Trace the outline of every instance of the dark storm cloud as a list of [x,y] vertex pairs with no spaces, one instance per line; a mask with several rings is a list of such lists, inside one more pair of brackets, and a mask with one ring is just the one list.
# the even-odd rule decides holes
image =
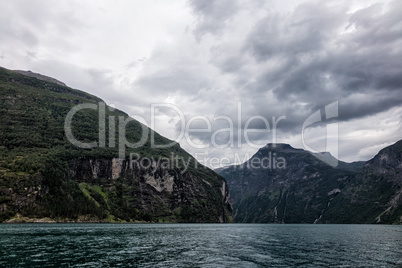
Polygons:
[[[402,89],[402,65],[401,61],[402,53],[400,47],[402,40],[402,11],[401,4],[394,1],[389,11],[381,13],[379,6],[375,5],[359,11],[351,15],[345,15],[345,9],[335,10],[324,3],[304,5],[299,6],[291,16],[283,17],[269,15],[258,23],[245,44],[245,49],[254,57],[257,62],[262,62],[279,60],[283,62],[282,67],[276,70],[268,70],[260,75],[257,86],[253,90],[257,92],[272,90],[276,98],[288,105],[295,101],[303,102],[313,109],[326,104],[331,101],[339,100],[341,105],[341,120],[347,120],[361,117],[387,110],[402,103],[402,94],[398,94]],[[347,97],[357,93],[361,94],[363,98],[354,98],[352,103]],[[355,29],[350,32],[340,33],[345,27]],[[350,108],[345,105],[357,108]]]
[[206,33],[210,33],[214,35],[220,34],[228,21],[237,12],[238,6],[237,1],[231,0],[218,0],[214,1],[196,0],[190,0],[189,3],[192,8],[193,12],[198,16],[198,22],[194,32],[198,40]]
[[[270,12],[256,23],[238,51],[234,50],[230,44],[221,44],[211,49],[211,62],[224,73],[228,73],[236,77],[232,86],[237,87],[238,100],[248,104],[245,108],[245,119],[241,123],[242,128],[248,116],[259,115],[269,119],[273,117],[286,116],[286,120],[281,121],[276,128],[284,133],[300,134],[302,124],[309,115],[335,101],[339,101],[339,122],[362,118],[389,110],[402,104],[402,10],[402,4],[398,1],[393,1],[387,10],[383,5],[377,4],[359,10],[353,13],[348,13],[348,7],[330,5],[325,2],[314,2],[302,4],[295,8],[293,12],[284,14]],[[204,28],[203,23],[218,21],[217,30],[224,26],[224,21],[234,15],[236,9],[232,6],[221,11],[223,15],[210,4],[197,6],[192,2],[194,9],[205,16],[197,26],[196,32]],[[261,66],[256,69],[254,81],[250,81],[250,74],[244,72],[245,65]],[[263,129],[267,126],[261,121],[255,121],[251,128]],[[209,137],[204,133],[192,133],[192,135],[207,142]],[[230,117],[236,122],[235,127],[241,126],[236,121],[236,117],[233,112]],[[226,104],[235,105],[235,101],[224,100]],[[216,130],[224,126],[216,122]],[[255,135],[257,140],[267,134]]]
[[373,115],[385,111],[383,110],[388,110],[393,107],[397,107],[401,106],[402,102],[402,96],[401,91],[396,91],[387,93],[379,92],[374,92],[369,95],[358,95],[354,98],[347,99],[340,103],[339,114],[340,120],[350,120],[356,118],[364,117],[369,115]]
[[[360,154],[367,158],[385,143],[389,144],[399,139],[401,117],[402,89],[402,1],[378,0],[379,4],[370,5],[365,1],[307,1],[218,0],[214,1],[186,0],[166,3],[162,2],[120,1],[118,5],[108,2],[71,1],[54,5],[49,1],[4,1],[0,10],[0,64],[11,69],[27,69],[57,78],[70,86],[87,91],[102,98],[109,104],[114,104],[131,115],[137,115],[150,122],[150,108],[153,103],[176,104],[188,120],[193,116],[205,115],[212,124],[211,132],[191,132],[190,137],[210,144],[212,133],[231,126],[224,120],[213,120],[217,116],[227,116],[233,123],[234,142],[245,140],[241,131],[252,116],[267,118],[272,132],[257,132],[250,135],[253,142],[265,142],[272,136],[273,118],[287,117],[276,125],[278,132],[292,142],[299,138],[303,123],[310,115],[335,101],[339,101],[339,122],[344,125],[340,132],[346,133],[346,141],[354,143],[355,147],[345,144],[343,148],[352,159],[358,147],[376,145]],[[157,109],[161,133],[166,136],[182,127],[173,109]],[[257,130],[267,129],[266,122],[255,120],[247,127]],[[227,143],[230,133],[222,132],[214,137],[218,144]],[[202,121],[193,123],[192,128],[205,129]],[[360,127],[370,134],[360,138]],[[211,154],[225,154],[226,150],[214,150]],[[240,101],[242,118],[238,119],[238,105]],[[366,117],[379,121],[374,123],[367,122]]]
[[255,57],[257,61],[264,61],[278,55],[295,57],[305,55],[305,53],[315,53],[322,48],[325,43],[331,36],[342,21],[345,13],[345,9],[335,8],[326,6],[324,2],[316,4],[303,4],[297,7],[293,13],[289,15],[270,13],[264,18],[257,23],[254,29],[250,34],[249,38],[245,45],[245,49],[248,49]]

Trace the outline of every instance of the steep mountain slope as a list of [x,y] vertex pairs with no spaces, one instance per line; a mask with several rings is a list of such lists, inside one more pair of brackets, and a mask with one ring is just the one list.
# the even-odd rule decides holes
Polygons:
[[14,72],[22,74],[26,76],[28,76],[36,78],[40,80],[46,81],[58,84],[59,85],[66,86],[66,84],[56,79],[36,73],[29,71],[18,70],[14,70]]
[[[308,152],[300,149],[295,149],[286,144],[269,144],[262,148],[248,161],[241,165],[227,167],[215,170],[226,179],[231,190],[235,220],[239,222],[269,222],[294,223],[402,223],[402,140],[380,151],[374,158],[363,165],[363,162],[346,163],[340,161],[336,168],[331,167]],[[334,158],[326,152],[320,159]]]
[[347,184],[344,190],[336,197],[326,213],[323,217],[324,222],[347,223],[397,223],[402,224],[402,140],[394,144],[383,149],[372,159],[367,162],[361,172],[352,180]]
[[[310,153],[300,149],[296,149],[286,144],[269,144],[262,148],[249,160],[241,165],[233,166],[215,170],[226,179],[230,188],[236,222],[268,222],[291,223],[310,223],[319,222],[321,216],[327,209],[328,205],[337,194],[344,188],[346,183],[356,174],[353,170],[334,168],[315,157]],[[347,166],[345,162],[340,166]],[[333,157],[329,154],[324,157]]]
[[[209,169],[202,166],[177,144],[162,148],[155,148],[150,141],[153,136],[157,145],[168,145],[172,142],[149,129],[120,111],[106,106],[101,99],[81,91],[72,89],[41,75],[26,76],[24,72],[15,72],[0,68],[0,222],[8,220],[48,218],[60,221],[160,221],[183,222],[231,222],[231,207],[228,188],[224,179]],[[64,127],[66,117],[73,107],[84,103],[92,105],[76,112],[71,121],[71,133],[75,139],[88,145],[86,149],[76,147],[67,139]],[[126,148],[124,144],[140,142],[142,138],[146,138],[142,146],[135,148]]]

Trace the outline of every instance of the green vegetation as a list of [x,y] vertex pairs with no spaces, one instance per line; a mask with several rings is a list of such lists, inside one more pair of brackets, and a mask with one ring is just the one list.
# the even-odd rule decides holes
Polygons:
[[[200,165],[196,168],[195,160],[177,144],[167,148],[152,148],[150,142],[151,133],[155,136],[155,144],[167,144],[172,142],[149,129],[147,142],[139,148],[125,148],[126,161],[121,163],[125,168],[117,178],[113,177],[113,159],[118,159],[119,137],[118,126],[119,118],[125,120],[129,117],[121,111],[105,106],[105,128],[103,133],[106,141],[104,146],[85,149],[75,147],[67,139],[64,128],[65,118],[73,106],[83,103],[100,104],[102,100],[87,93],[47,81],[40,80],[0,68],[0,222],[9,219],[18,213],[28,217],[48,217],[62,221],[76,220],[122,222],[147,222],[151,221],[180,222],[216,222],[223,214],[226,221],[230,215],[230,206],[223,204],[220,189],[224,180],[212,171]],[[72,133],[76,139],[82,142],[99,142],[99,111],[92,109],[82,109],[75,114],[72,121]],[[183,173],[183,165],[166,169],[158,167],[154,175],[150,169],[130,169],[128,160],[131,153],[137,153],[141,158],[156,159],[174,157],[191,161],[190,168]],[[165,191],[159,192],[146,183],[144,178],[148,174],[160,179],[171,174],[178,185],[173,193]],[[136,143],[141,139],[143,125],[132,119],[125,127],[127,142]],[[93,171],[94,165],[99,169],[98,175]],[[183,185],[192,184],[189,189]]]
[[239,165],[217,170],[228,182],[231,192],[236,222],[257,222],[266,223],[270,222],[287,223],[402,223],[402,200],[400,196],[402,185],[401,167],[400,162],[402,158],[402,140],[394,145],[384,149],[372,160],[364,164],[360,162],[348,164],[341,161],[339,166],[334,168],[317,159],[308,152],[292,148],[288,145],[260,149],[251,159],[258,157],[263,158],[274,152],[286,160],[286,169],[276,169],[250,168],[245,165]]

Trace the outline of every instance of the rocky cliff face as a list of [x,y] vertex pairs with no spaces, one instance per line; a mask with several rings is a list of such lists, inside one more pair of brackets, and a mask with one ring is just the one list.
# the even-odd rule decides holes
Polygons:
[[262,148],[246,163],[217,170],[217,172],[226,179],[231,190],[231,197],[233,202],[235,221],[243,222],[313,223],[319,221],[334,197],[342,191],[346,183],[354,176],[355,172],[331,167],[308,152],[300,149],[296,149],[286,144],[269,144]]
[[[40,221],[44,219],[60,221],[75,221],[86,222],[93,221],[112,222],[117,221],[136,222],[231,222],[231,207],[228,188],[224,179],[209,169],[201,165],[178,145],[149,129],[145,144],[137,149],[120,146],[119,130],[116,126],[116,117],[129,121],[125,127],[125,136],[131,143],[142,138],[142,125],[134,120],[129,120],[127,114],[115,109],[111,109],[100,99],[84,92],[66,87],[63,83],[56,83],[51,79],[31,73],[10,71],[0,67],[0,221]],[[67,114],[75,105],[83,103],[89,104],[96,109],[83,109],[76,113],[71,123],[71,131],[76,139],[84,142],[99,141],[101,132],[100,122],[104,123],[103,133],[108,134],[108,144],[91,148],[77,148],[66,137],[64,125]],[[169,161],[169,157],[182,160],[187,166],[181,163],[168,165],[164,162]],[[162,145],[171,144],[165,148],[153,148],[150,141],[151,133],[156,144]],[[99,115],[102,106],[105,112],[104,119]],[[118,150],[125,147],[122,156]],[[133,153],[136,157],[134,162],[130,157]]]
[[333,204],[328,211],[328,221],[333,218],[332,222],[359,223],[397,223],[402,224],[402,140],[394,144],[383,149],[372,159],[367,162],[361,172],[350,181],[344,191],[334,200]]
[[[196,176],[185,170],[166,169],[154,162],[146,165],[150,168],[145,168],[132,161],[114,158],[110,159],[74,159],[69,162],[69,176],[82,185],[99,186],[106,196],[116,190],[117,185],[121,185],[124,189],[119,194],[119,198],[125,201],[128,208],[141,211],[154,219],[166,219],[166,221],[216,222],[226,222],[230,221],[232,207],[230,202],[229,193],[225,180],[216,175],[212,178]],[[104,198],[106,205],[109,201]],[[221,207],[215,205],[221,203]]]
[[[9,182],[9,188],[0,186],[0,213],[5,221],[18,222],[25,218],[24,222],[40,222],[44,217],[49,219],[45,221],[112,222],[116,221],[177,222],[232,222],[232,207],[228,188],[224,179],[217,175],[197,176],[188,171],[167,169],[154,163],[151,168],[142,168],[127,161],[116,158],[108,159],[69,159],[67,172],[63,172],[61,168],[44,174],[32,175],[25,174],[17,179],[2,175],[1,182]],[[204,172],[213,173],[205,168]]]
[[[229,185],[233,202],[235,220],[239,222],[318,223],[402,223],[402,141],[383,149],[371,160],[364,164],[357,162],[351,164],[340,162],[336,169],[324,163],[307,151],[293,148],[285,144],[269,144],[261,149],[248,161],[242,165],[233,166],[217,170],[218,173],[225,177]],[[251,163],[263,163],[263,158],[267,163],[271,162],[271,166],[259,164],[255,166]],[[332,156],[324,154],[325,159]],[[281,161],[287,165],[278,165]]]

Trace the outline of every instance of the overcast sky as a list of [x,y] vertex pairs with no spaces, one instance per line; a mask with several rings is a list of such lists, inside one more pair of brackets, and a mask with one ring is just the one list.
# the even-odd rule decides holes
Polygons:
[[[165,105],[155,110],[154,128],[163,135],[172,139],[179,138],[183,125],[204,130],[187,132],[180,141],[181,146],[211,167],[208,157],[228,158],[233,162],[254,152],[268,142],[285,142],[299,148],[308,147],[317,151],[329,151],[344,161],[369,160],[382,148],[402,138],[402,1],[270,1],[224,0],[210,1],[200,0],[180,1],[164,0],[142,1],[56,1],[12,1],[0,0],[0,66],[10,69],[29,70],[53,77],[72,87],[94,94],[151,127],[151,104]],[[302,127],[308,117],[321,109],[324,120],[332,113],[325,108],[329,104],[333,112],[339,111],[331,121],[323,120],[322,124],[314,124],[306,128],[303,146]],[[339,148],[335,142],[334,124],[338,124]],[[211,128],[208,132],[206,120],[200,116],[208,118]],[[244,128],[250,129],[245,139]]]

